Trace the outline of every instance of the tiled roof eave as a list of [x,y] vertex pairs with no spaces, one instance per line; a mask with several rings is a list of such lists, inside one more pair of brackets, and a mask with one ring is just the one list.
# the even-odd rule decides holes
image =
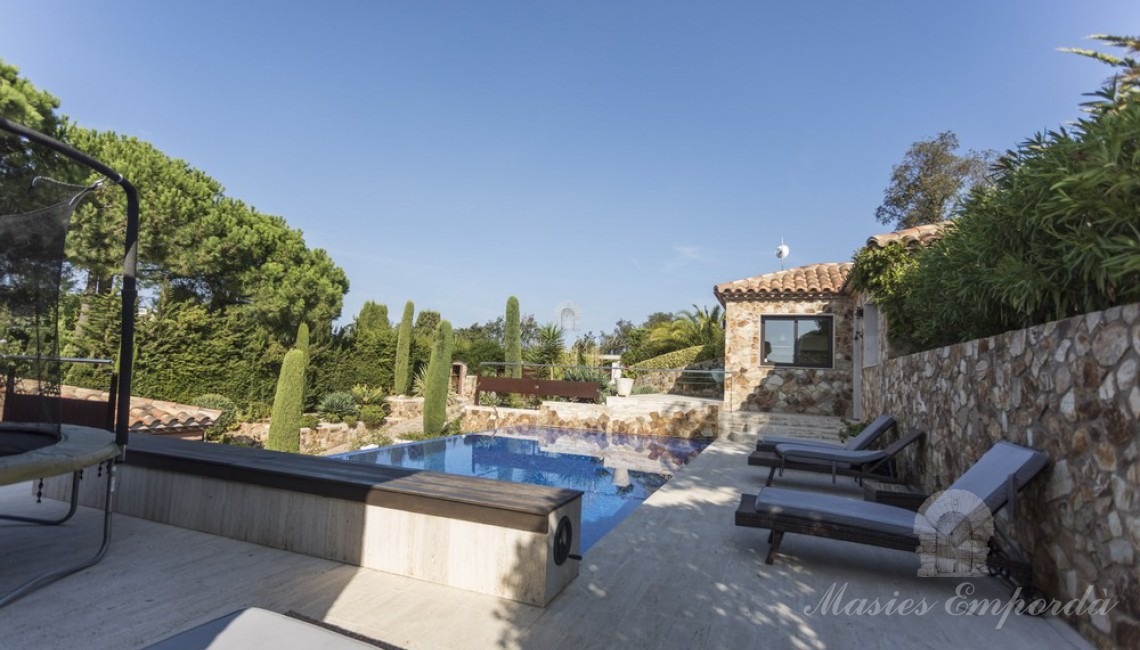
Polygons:
[[817,299],[829,299],[843,296],[845,292],[823,291],[781,292],[725,291],[727,292],[718,292],[717,296],[726,302],[757,301],[804,300]]

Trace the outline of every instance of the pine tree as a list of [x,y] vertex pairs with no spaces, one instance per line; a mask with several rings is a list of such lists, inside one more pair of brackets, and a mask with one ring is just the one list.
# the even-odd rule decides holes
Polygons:
[[276,394],[273,406],[266,448],[272,450],[292,452],[296,453],[300,451],[300,421],[301,417],[305,368],[305,354],[301,350],[295,349],[289,351],[285,356],[278,382]]
[[405,306],[398,332],[395,368],[394,375],[393,395],[407,395],[410,384],[410,351],[414,310],[414,303],[409,300]]
[[507,375],[513,377],[521,377],[521,363],[522,359],[521,342],[520,311],[518,297],[512,296],[507,300],[506,311],[506,318],[504,334],[505,360],[509,364]]
[[448,321],[443,320],[438,325],[427,370],[424,389],[424,414],[423,418],[424,434],[437,435],[442,432],[446,423],[446,411],[451,367],[452,345],[452,327]]

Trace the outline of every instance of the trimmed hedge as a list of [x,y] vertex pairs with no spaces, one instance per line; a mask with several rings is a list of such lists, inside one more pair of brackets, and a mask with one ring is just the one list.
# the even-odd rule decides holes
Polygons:
[[637,363],[631,368],[656,369],[664,369],[683,368],[702,360],[701,353],[709,346],[697,345],[660,355]]

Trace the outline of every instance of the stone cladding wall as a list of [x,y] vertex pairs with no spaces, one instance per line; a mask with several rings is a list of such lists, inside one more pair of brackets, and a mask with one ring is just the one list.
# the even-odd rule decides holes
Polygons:
[[1140,303],[893,359],[863,371],[862,405],[867,416],[890,412],[904,428],[918,426],[927,432],[926,442],[910,458],[908,475],[918,476],[926,490],[944,489],[999,439],[1045,450],[1053,460],[1050,468],[1022,493],[1014,522],[1005,517],[1005,527],[1033,560],[1035,581],[1049,596],[1064,601],[1080,598],[1091,585],[1098,597],[1120,601],[1107,616],[1081,616],[1072,621],[1084,636],[1103,648],[1140,648],[1140,434],[1140,387],[1136,384],[1140,357]]
[[[760,411],[849,417],[852,412],[852,333],[853,300],[846,295],[828,299],[800,300],[779,299],[748,301],[729,301],[726,305],[726,340],[725,369],[730,372],[725,384],[724,406],[726,410]],[[834,337],[834,367],[830,369],[774,367],[761,365],[761,316],[766,315],[812,315],[832,313]]]

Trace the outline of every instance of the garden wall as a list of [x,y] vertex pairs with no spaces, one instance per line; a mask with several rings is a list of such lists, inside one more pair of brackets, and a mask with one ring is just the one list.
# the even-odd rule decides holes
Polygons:
[[538,410],[485,406],[467,406],[463,412],[461,427],[464,432],[477,432],[514,426],[534,426],[592,430],[613,433],[689,438],[717,436],[720,401],[692,398],[643,406],[638,398],[609,397],[606,405],[560,402],[543,402]]
[[1061,600],[1078,599],[1092,585],[1098,597],[1120,601],[1107,616],[1083,615],[1072,621],[1084,636],[1102,647],[1140,647],[1140,449],[1140,389],[1137,385],[1137,370],[1140,365],[1140,304],[1134,304],[890,360],[863,370],[862,406],[867,417],[890,412],[904,428],[919,427],[928,433],[925,444],[908,459],[908,476],[918,476],[928,491],[946,487],[999,439],[1045,450],[1054,462],[1023,494],[1014,522],[1005,525],[1033,560],[1036,583],[1050,596]]

